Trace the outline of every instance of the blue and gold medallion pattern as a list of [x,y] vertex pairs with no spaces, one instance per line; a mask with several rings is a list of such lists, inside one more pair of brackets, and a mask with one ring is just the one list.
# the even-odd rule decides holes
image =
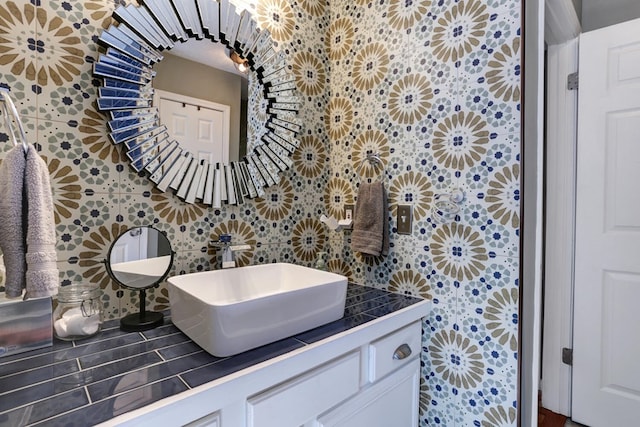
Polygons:
[[[397,292],[434,298],[433,311],[424,323],[420,426],[516,426],[519,232],[520,222],[520,96],[521,92],[520,1],[465,0],[435,1],[364,0],[355,2],[330,1],[331,19],[327,38],[331,42],[329,79],[331,95],[325,121],[330,142],[330,182],[349,180],[355,198],[359,181],[381,176],[388,190],[391,226],[395,226],[395,209],[399,203],[412,205],[415,226],[410,237],[391,234],[391,252],[386,259],[363,259],[341,248],[343,242],[330,239],[333,257],[351,263],[354,279]],[[445,224],[431,217],[436,197],[460,188],[466,196],[456,217]],[[379,152],[384,163],[383,171],[359,167],[366,152]],[[331,201],[325,200],[326,210],[333,208]]]
[[[218,267],[217,253],[206,242],[222,233],[232,233],[234,242],[251,244],[252,250],[237,254],[239,265],[278,261],[313,265],[319,252],[329,252],[328,268],[355,281],[405,294],[433,299],[433,310],[424,321],[419,426],[516,426],[520,197],[521,0],[253,0],[250,9],[260,26],[269,30],[278,50],[282,52],[300,95],[300,146],[292,156],[293,166],[262,197],[241,205],[215,209],[199,204],[187,205],[169,193],[161,193],[128,166],[122,149],[109,141],[106,118],[95,109],[97,85],[91,69],[98,56],[97,37],[110,23],[113,9],[134,0],[97,0],[67,1],[9,0],[0,4],[0,85],[11,90],[24,121],[30,142],[35,143],[48,164],[53,189],[61,283],[90,282],[101,285],[106,316],[117,319],[136,306],[129,292],[122,292],[107,276],[102,263],[110,244],[123,230],[136,225],[154,225],[169,236],[177,256],[173,275]],[[412,205],[414,224],[411,236],[392,235],[388,257],[364,258],[349,249],[349,235],[330,231],[317,219],[323,213],[340,216],[343,204],[355,204],[359,182],[382,179],[389,195],[389,220],[392,231],[398,204]],[[431,218],[435,198],[454,189],[464,190],[465,198],[456,217],[445,223]],[[148,293],[148,305],[156,310],[168,307],[166,286]],[[256,104],[249,113],[251,132],[259,136],[266,106]],[[365,161],[367,153],[378,153],[382,164],[374,167]]]

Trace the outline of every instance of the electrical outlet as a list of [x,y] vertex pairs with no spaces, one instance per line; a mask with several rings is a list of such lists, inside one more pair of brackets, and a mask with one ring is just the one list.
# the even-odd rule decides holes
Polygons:
[[397,234],[412,234],[412,205],[398,205],[397,210]]
[[354,212],[354,205],[349,204],[345,204],[344,206],[344,210],[343,219],[352,220],[353,220]]

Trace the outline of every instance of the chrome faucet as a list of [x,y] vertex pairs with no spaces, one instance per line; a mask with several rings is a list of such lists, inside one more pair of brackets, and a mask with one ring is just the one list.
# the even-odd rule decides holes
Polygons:
[[231,235],[227,234],[219,235],[219,240],[215,241],[213,240],[209,242],[210,246],[222,249],[222,253],[221,268],[223,269],[232,268],[236,267],[236,263],[234,253],[239,251],[250,250],[251,246],[247,244],[241,245],[231,245]]

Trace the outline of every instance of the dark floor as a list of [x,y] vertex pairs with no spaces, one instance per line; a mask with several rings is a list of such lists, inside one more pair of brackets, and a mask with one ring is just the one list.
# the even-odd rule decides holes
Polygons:
[[567,421],[567,417],[553,412],[545,408],[539,407],[538,424],[539,427],[564,427]]
[[538,427],[589,427],[574,422],[570,419],[565,416],[551,411],[541,406],[541,399],[539,395],[539,397]]

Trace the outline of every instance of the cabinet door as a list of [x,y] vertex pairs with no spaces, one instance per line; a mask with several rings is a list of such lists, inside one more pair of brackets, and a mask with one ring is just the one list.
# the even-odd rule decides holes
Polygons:
[[220,427],[220,412],[216,412],[193,421],[185,425],[184,427]]
[[420,370],[419,359],[415,358],[414,360],[379,382],[366,389],[340,406],[319,418],[315,426],[330,427],[415,427],[418,423],[419,376]]
[[360,352],[354,352],[349,354],[264,392],[250,398],[247,403],[247,427],[270,427],[299,426],[310,420],[314,419],[318,415],[344,401],[358,392],[360,372]]

